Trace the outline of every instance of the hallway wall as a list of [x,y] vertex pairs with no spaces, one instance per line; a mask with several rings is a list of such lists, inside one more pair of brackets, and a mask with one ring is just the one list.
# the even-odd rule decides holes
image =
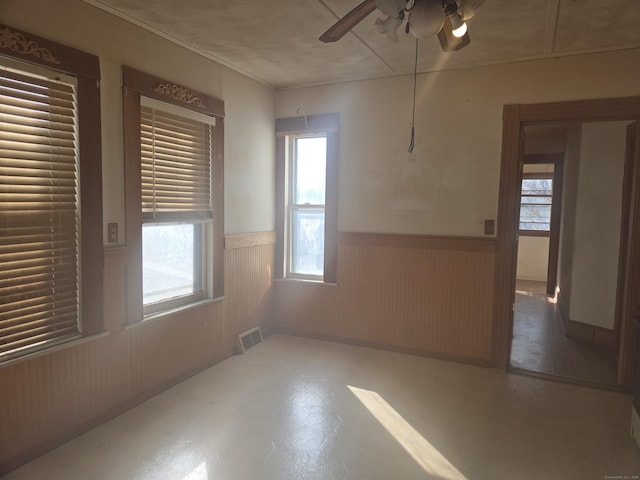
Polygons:
[[582,123],[580,163],[577,190],[577,205],[573,240],[572,287],[569,314],[570,319],[579,322],[609,329],[613,328],[615,318],[622,203],[622,181],[624,166],[627,122]]

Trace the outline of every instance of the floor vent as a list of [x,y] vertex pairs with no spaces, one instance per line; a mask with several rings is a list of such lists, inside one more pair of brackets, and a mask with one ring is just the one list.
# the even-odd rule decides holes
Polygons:
[[263,339],[260,329],[260,327],[254,327],[238,335],[237,342],[237,346],[239,353],[245,353],[246,350],[253,346],[257,344],[262,343]]

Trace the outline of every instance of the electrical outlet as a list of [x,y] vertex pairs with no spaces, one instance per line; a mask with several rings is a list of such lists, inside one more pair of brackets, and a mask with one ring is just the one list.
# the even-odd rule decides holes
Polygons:
[[116,243],[118,240],[118,223],[108,223],[108,243]]
[[484,220],[484,234],[487,235],[493,235],[495,231],[495,220],[491,219],[488,219]]

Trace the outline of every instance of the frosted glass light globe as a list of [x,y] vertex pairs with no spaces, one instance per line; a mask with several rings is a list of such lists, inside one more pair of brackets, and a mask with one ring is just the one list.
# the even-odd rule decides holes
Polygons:
[[441,4],[438,0],[416,0],[414,6],[408,13],[408,23],[412,34],[418,38],[422,39],[431,37],[437,34],[442,27],[444,19],[444,13]]

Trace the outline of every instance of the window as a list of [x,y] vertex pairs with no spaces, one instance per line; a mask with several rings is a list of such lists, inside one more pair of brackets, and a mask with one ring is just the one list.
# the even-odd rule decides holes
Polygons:
[[209,244],[205,241],[206,223],[213,220],[211,193],[211,131],[215,124],[215,118],[193,113],[142,96],[141,101],[141,205],[143,218],[142,237],[143,272],[143,302],[146,314],[176,305],[191,303],[205,298],[206,281],[203,277],[203,264],[207,258],[204,247]]
[[127,180],[127,243],[140,246],[132,250],[133,264],[139,267],[132,269],[132,284],[136,286],[135,296],[139,297],[130,313],[134,322],[142,317],[222,295],[222,184],[222,119],[219,101],[125,67],[124,72],[125,94],[125,156]]
[[336,282],[337,167],[337,132],[338,118],[335,114],[311,116],[307,118],[283,119],[277,121],[277,141],[278,239],[278,276],[282,278],[303,279],[330,282]]
[[102,327],[102,229],[99,89],[97,83],[99,68],[97,58],[7,27],[0,26],[7,38],[32,40],[24,54],[17,40],[15,46],[9,41],[1,46],[0,69],[0,266],[0,361],[11,359],[98,332]]
[[551,212],[553,192],[553,180],[552,175],[531,173],[525,175],[522,181],[520,215],[519,227],[520,233],[527,234],[548,234],[550,230],[551,218]]
[[287,221],[289,230],[287,256],[287,277],[293,277],[297,276],[321,279],[324,271],[325,186],[326,180],[326,136],[315,136],[311,137],[297,136],[290,136],[290,163],[289,167],[291,183],[289,188]]

